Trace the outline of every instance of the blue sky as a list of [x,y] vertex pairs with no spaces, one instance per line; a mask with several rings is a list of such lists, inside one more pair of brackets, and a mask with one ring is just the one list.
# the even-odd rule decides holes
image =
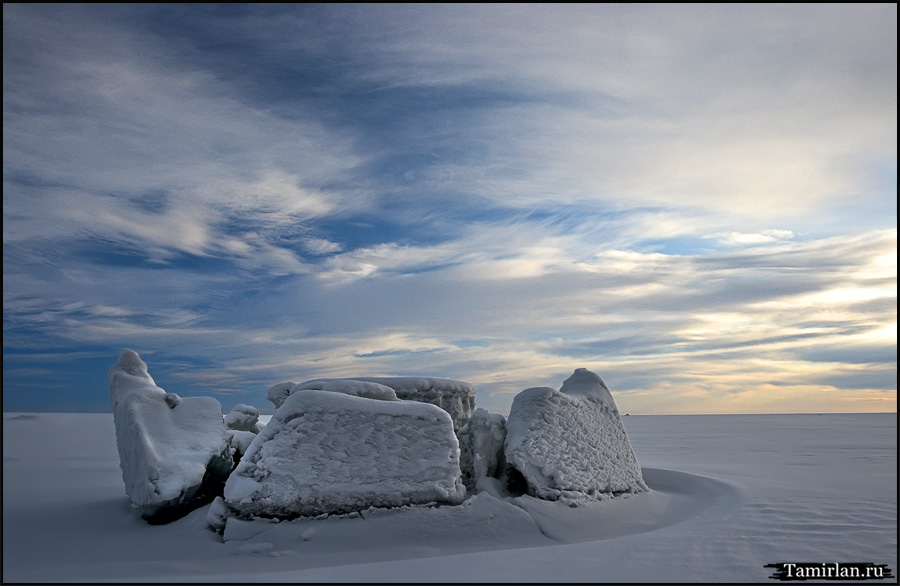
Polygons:
[[623,413],[711,413],[896,411],[897,333],[897,6],[892,5],[401,5],[3,5],[3,407],[5,411],[108,411],[107,371],[126,346],[140,353],[158,384],[171,393],[215,396],[226,411],[239,402],[266,409],[265,391],[274,383],[340,376],[395,375],[448,377],[474,383],[479,406],[505,414],[515,394],[528,386],[558,386],[577,367],[587,367],[604,377]]

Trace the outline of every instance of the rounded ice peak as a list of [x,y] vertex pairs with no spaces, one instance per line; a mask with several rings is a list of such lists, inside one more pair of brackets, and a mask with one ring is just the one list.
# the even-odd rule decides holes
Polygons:
[[590,397],[597,399],[612,400],[609,389],[599,375],[584,368],[577,368],[571,376],[563,382],[560,392],[569,395],[576,395]]
[[116,366],[125,372],[132,375],[142,377],[148,377],[149,375],[147,364],[141,359],[137,352],[127,348],[121,353]]

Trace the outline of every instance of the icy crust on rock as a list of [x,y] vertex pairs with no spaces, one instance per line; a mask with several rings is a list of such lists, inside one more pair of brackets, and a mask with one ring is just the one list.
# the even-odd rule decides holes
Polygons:
[[524,476],[530,494],[539,498],[554,500],[604,499],[619,493],[635,493],[650,490],[643,480],[640,466],[635,456],[611,394],[599,376],[580,367],[563,385],[559,391],[546,387],[528,388],[515,396],[507,422],[505,455],[508,462]]
[[466,425],[459,430],[457,434],[460,446],[460,466],[462,474],[462,479],[468,491],[475,491],[484,478],[500,478],[505,468],[504,444],[507,433],[506,428],[506,421],[503,415],[489,412],[478,407],[474,412]]
[[181,398],[158,387],[148,372],[147,367],[136,352],[126,349],[121,354],[117,363],[109,371],[110,390],[120,463],[127,494],[133,504],[150,523],[163,523],[175,519],[212,500],[232,469],[232,452],[220,405],[217,400],[207,397]]
[[470,383],[448,379],[425,377],[354,377],[345,379],[323,378],[302,382],[290,389],[290,394],[299,390],[320,389],[322,384],[338,380],[370,382],[392,388],[399,399],[434,404],[450,414],[454,426],[454,430],[458,430],[467,423],[475,408],[476,393],[474,388]]
[[385,401],[320,390],[294,392],[278,409],[264,430],[257,435],[225,486],[224,501],[238,517],[269,517],[286,518],[358,511],[372,507],[394,507],[413,504],[441,503],[458,504],[464,499],[465,489],[460,476],[458,443],[448,414],[436,406],[408,401]]
[[241,431],[246,431],[254,433],[258,433],[265,425],[259,421],[259,413],[258,409],[252,406],[244,404],[238,404],[225,416],[224,421],[227,429]]

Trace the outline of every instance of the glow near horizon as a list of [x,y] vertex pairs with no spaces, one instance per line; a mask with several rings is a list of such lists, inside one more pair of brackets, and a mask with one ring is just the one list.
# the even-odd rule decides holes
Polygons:
[[477,385],[479,406],[505,413],[514,394],[528,386],[558,386],[578,366],[602,375],[623,413],[896,411],[896,6],[280,6],[4,6],[4,410],[55,410],[108,407],[106,372],[124,346],[140,352],[160,386],[182,395],[215,395],[227,410],[238,401],[265,408],[264,390],[277,382],[329,376],[408,375],[456,378]]

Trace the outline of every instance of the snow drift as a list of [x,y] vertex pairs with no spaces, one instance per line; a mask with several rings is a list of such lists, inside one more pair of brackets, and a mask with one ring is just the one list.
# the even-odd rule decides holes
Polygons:
[[514,398],[506,425],[505,456],[508,462],[524,476],[529,494],[543,499],[575,501],[582,500],[601,500],[619,493],[635,493],[649,490],[642,477],[641,468],[635,456],[610,391],[599,376],[580,367],[563,384],[559,391],[546,387],[528,388]]
[[181,398],[158,387],[138,354],[126,348],[109,372],[110,390],[122,476],[132,506],[140,511],[142,517],[152,524],[165,523],[184,516],[192,510],[208,503],[219,493],[233,465],[232,458],[233,451],[225,425],[220,404],[214,399],[206,397]]

